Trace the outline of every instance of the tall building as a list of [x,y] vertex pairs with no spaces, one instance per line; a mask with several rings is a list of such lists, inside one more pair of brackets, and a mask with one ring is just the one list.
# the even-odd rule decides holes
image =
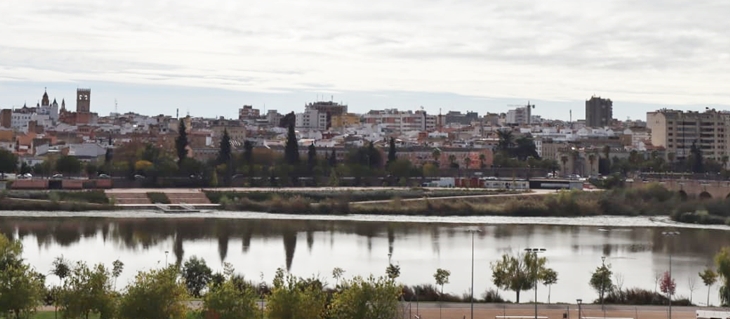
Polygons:
[[593,96],[591,99],[585,102],[586,126],[596,128],[602,128],[610,125],[613,117],[612,110],[612,101],[609,99],[602,99],[602,98]]
[[79,113],[89,113],[90,111],[90,93],[91,95],[90,89],[77,89],[77,99],[76,112]]
[[313,110],[317,111],[317,117],[324,116],[325,120],[326,121],[322,124],[317,123],[317,127],[322,130],[326,130],[332,127],[332,118],[336,116],[340,116],[347,113],[348,107],[347,105],[341,104],[331,101],[319,101],[314,103],[308,103],[305,107],[305,113],[310,113],[310,115],[313,115],[312,109]]
[[260,111],[259,109],[255,109],[250,105],[244,105],[243,107],[239,109],[239,120],[251,119],[255,119],[260,117]]
[[651,129],[651,140],[653,145],[665,147],[667,154],[677,160],[686,159],[690,154],[691,147],[694,142],[701,150],[704,157],[720,161],[722,157],[729,154],[730,140],[728,133],[730,129],[730,113],[717,111],[713,109],[709,109],[704,112],[686,112],[675,110],[662,109],[657,111],[647,113],[647,127]]

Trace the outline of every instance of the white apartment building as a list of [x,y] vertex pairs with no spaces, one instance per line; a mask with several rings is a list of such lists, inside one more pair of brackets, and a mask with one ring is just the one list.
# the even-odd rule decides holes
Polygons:
[[405,112],[394,109],[387,109],[385,110],[374,110],[362,116],[362,123],[367,124],[378,125],[387,130],[395,132],[418,131],[430,131],[436,129],[437,119],[437,115],[429,115],[424,111],[409,111]]
[[298,129],[309,129],[325,131],[327,130],[327,112],[320,112],[314,108],[306,107],[304,113],[297,113],[296,116],[295,127]]
[[702,150],[703,156],[717,160],[721,160],[723,156],[728,155],[730,140],[728,133],[730,129],[730,113],[725,111],[720,112],[710,108],[704,112],[683,111],[663,109],[647,113],[647,127],[651,129],[651,141],[654,146],[661,146],[666,148],[666,154],[674,153],[677,160],[684,159],[689,156],[691,147],[694,142]]
[[33,113],[27,112],[17,112],[13,111],[11,117],[11,128],[15,130],[20,131],[26,132],[28,127],[28,123],[31,121]]

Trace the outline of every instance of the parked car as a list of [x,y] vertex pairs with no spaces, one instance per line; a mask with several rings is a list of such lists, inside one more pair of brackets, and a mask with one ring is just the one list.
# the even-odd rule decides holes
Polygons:
[[134,174],[134,179],[137,180],[144,180],[146,177],[142,175],[136,174],[135,176]]
[[111,178],[110,175],[106,174],[100,174],[99,173],[98,178],[103,179],[109,179]]
[[61,174],[55,174],[50,178],[57,179],[62,179],[63,177],[63,175]]

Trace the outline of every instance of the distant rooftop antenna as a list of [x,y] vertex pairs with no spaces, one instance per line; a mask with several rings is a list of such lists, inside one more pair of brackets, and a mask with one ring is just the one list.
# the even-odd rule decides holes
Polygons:
[[115,107],[114,112],[117,113],[118,113],[118,105],[116,97],[115,100]]

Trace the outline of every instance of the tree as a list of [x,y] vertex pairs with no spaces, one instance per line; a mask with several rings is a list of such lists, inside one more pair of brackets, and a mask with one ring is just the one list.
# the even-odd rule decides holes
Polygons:
[[208,292],[203,299],[203,313],[206,314],[206,318],[231,319],[249,319],[258,318],[256,302],[258,298],[256,290],[250,283],[241,282],[232,275],[227,275],[227,279],[221,284],[216,286],[211,285]]
[[703,157],[701,149],[696,145],[696,141],[693,141],[690,150],[691,163],[692,171],[695,173],[701,173],[704,171],[703,162]]
[[434,177],[438,175],[439,171],[437,167],[433,164],[431,163],[427,163],[422,166],[423,175],[429,177]]
[[499,261],[491,263],[492,275],[493,283],[498,287],[505,290],[513,290],[516,294],[516,302],[519,303],[520,297],[520,292],[524,290],[529,290],[534,288],[534,284],[537,278],[534,276],[540,276],[544,271],[547,259],[543,257],[535,259],[535,254],[530,254],[514,255],[504,254]]
[[100,318],[110,318],[115,311],[114,306],[115,306],[110,279],[111,275],[101,263],[92,269],[88,268],[84,262],[78,262],[73,268],[68,278],[64,283],[60,296],[59,301],[60,308],[64,318],[83,318],[88,319],[91,314],[98,314]]
[[439,166],[440,156],[441,158],[441,153],[440,149],[436,148],[435,147],[432,151],[432,156],[437,167]]
[[81,162],[77,158],[73,156],[68,156],[64,155],[59,158],[56,162],[56,170],[60,173],[69,175],[73,175],[81,173],[82,166]]
[[6,173],[11,173],[16,171],[17,167],[18,159],[16,155],[9,151],[4,149],[0,149],[0,179],[4,179]]
[[342,277],[345,272],[342,268],[337,267],[333,269],[332,274],[333,277],[336,281],[336,287],[340,286],[339,285],[339,281]]
[[514,153],[513,155],[517,157],[520,161],[524,161],[528,158],[531,157],[536,159],[540,158],[538,153],[532,136],[528,135],[523,135],[516,140],[514,149],[510,150]]
[[37,307],[41,305],[44,291],[44,283],[43,276],[35,271],[21,259],[22,251],[22,244],[18,241],[10,240],[2,234],[0,234],[0,314],[6,314],[10,318],[28,318],[35,312]]
[[550,300],[551,298],[551,287],[552,285],[557,283],[558,279],[558,275],[556,271],[551,268],[547,268],[542,274],[542,278],[543,284],[548,286],[548,304],[552,303],[551,302]]
[[85,171],[88,177],[90,178],[97,175],[97,174],[99,170],[98,166],[92,163],[87,163],[85,166]]
[[676,283],[674,279],[670,276],[669,272],[664,272],[664,273],[660,282],[660,290],[671,300],[676,290]]
[[182,161],[187,158],[188,152],[187,148],[189,144],[187,134],[187,130],[185,122],[185,119],[180,119],[179,122],[178,132],[178,136],[175,141],[176,152],[178,160],[178,165],[180,165],[184,162]]
[[471,160],[470,156],[467,153],[467,155],[464,159],[465,168],[468,169],[470,168]]
[[[435,279],[437,285],[441,286],[441,291],[439,295],[439,300],[442,298],[443,294],[443,288],[445,284],[449,283],[449,277],[451,273],[447,270],[439,268],[434,275],[434,279]],[[441,318],[442,314],[442,310],[441,303],[439,303],[439,317]]]
[[185,262],[181,271],[188,291],[193,297],[201,297],[201,292],[208,284],[212,278],[212,270],[207,265],[204,259],[200,259],[195,256],[193,256]]
[[217,164],[225,164],[229,165],[232,157],[231,141],[230,136],[227,130],[228,129],[224,129],[223,135],[221,138],[217,160]]
[[703,282],[708,288],[707,298],[707,302],[706,306],[710,306],[709,300],[710,296],[710,292],[711,286],[715,284],[717,281],[718,274],[715,271],[708,267],[704,271],[699,273],[699,275]]
[[147,272],[139,272],[136,276],[135,280],[127,288],[126,293],[121,297],[118,314],[120,319],[157,319],[161,318],[176,319],[186,319],[187,307],[185,303],[187,296],[186,289],[183,283],[178,280],[178,271],[174,265],[165,268],[161,269],[154,269]]
[[486,167],[486,162],[485,164],[486,158],[485,154],[481,153],[479,155],[480,169],[485,169]]
[[696,282],[696,278],[693,276],[689,276],[688,279],[688,287],[690,291],[690,304],[692,304],[693,300],[693,294],[695,290],[697,290]]
[[391,280],[384,277],[375,278],[371,276],[366,279],[360,277],[356,277],[351,280],[344,283],[344,289],[334,294],[330,310],[330,317],[344,319],[359,319],[364,318],[385,319],[396,318],[398,314],[399,299],[402,293],[402,289]]
[[399,265],[389,264],[389,266],[387,266],[386,271],[387,277],[394,281],[400,276],[400,267]]
[[450,154],[448,157],[448,158],[450,165],[451,168],[459,168],[458,163],[456,163],[456,156],[454,154]]
[[118,278],[121,274],[124,268],[124,263],[121,261],[117,259],[112,263],[113,267],[112,271],[112,275],[114,278],[114,290],[116,290],[116,282]]
[[327,305],[327,297],[323,289],[322,283],[314,279],[308,279],[306,280],[289,275],[285,275],[284,269],[278,268],[273,283],[273,288],[267,300],[266,313],[268,319],[320,319],[325,317]]
[[335,149],[332,149],[332,151],[329,157],[328,162],[328,163],[331,168],[335,168],[337,165],[337,160],[336,153]]
[[593,164],[595,163],[596,159],[596,155],[591,153],[591,154],[588,155],[588,160],[590,164],[589,174],[592,174],[593,172]]
[[566,165],[569,159],[570,158],[566,155],[561,155],[560,159],[562,163],[563,170],[563,174],[566,175],[567,175],[566,170]]
[[299,154],[298,145],[296,134],[294,127],[294,125],[290,123],[288,128],[288,132],[285,147],[285,162],[290,165],[297,165],[300,160]]
[[31,172],[31,168],[24,160],[21,164],[19,171],[19,174],[23,175],[27,174]]
[[719,290],[719,296],[723,307],[727,307],[730,303],[730,247],[724,247],[715,255],[714,260],[715,258],[716,271],[719,279],[722,279],[722,285]]
[[370,141],[367,151],[368,164],[371,169],[376,169],[381,167],[382,165],[382,160],[380,152],[375,148],[373,143],[371,142]]
[[611,266],[610,264],[605,264],[600,266],[592,273],[591,278],[589,283],[592,288],[598,292],[601,303],[603,303],[605,292],[610,290],[613,287]]
[[501,129],[497,131],[498,139],[497,149],[502,152],[509,153],[509,151],[514,145],[514,137],[511,130],[505,129]]
[[392,136],[390,139],[390,140],[388,156],[387,161],[387,165],[389,165],[397,159],[396,150],[395,140]]
[[313,142],[309,145],[308,150],[308,167],[310,171],[311,173],[313,169],[317,164],[317,155],[316,148],[314,144],[314,142]]
[[[61,286],[63,287],[65,282],[65,278],[70,274],[71,268],[68,261],[61,256],[55,258],[52,264],[51,274],[57,276],[61,282]],[[57,316],[57,312],[59,303],[59,295],[54,295],[54,311]],[[59,292],[58,290],[54,290],[54,292]]]

